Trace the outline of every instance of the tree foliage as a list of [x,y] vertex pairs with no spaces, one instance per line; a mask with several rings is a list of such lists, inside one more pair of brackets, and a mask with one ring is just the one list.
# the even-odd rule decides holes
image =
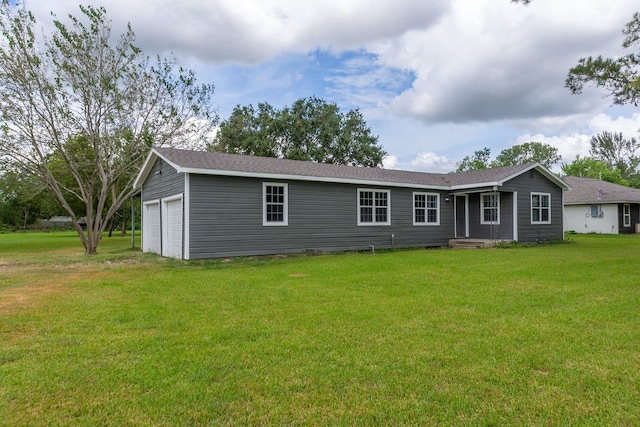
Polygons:
[[595,159],[605,162],[610,169],[618,170],[623,178],[629,179],[638,174],[638,167],[640,164],[640,146],[635,138],[625,139],[622,133],[603,132],[592,137],[590,143],[590,155]]
[[23,171],[10,169],[0,174],[0,226],[6,226],[25,229],[30,225],[34,224],[38,219],[47,218],[59,213],[60,209],[59,205],[49,192],[43,186],[39,179]]
[[492,163],[492,167],[508,166],[536,162],[548,168],[550,168],[561,160],[561,157],[558,153],[558,149],[547,144],[536,142],[527,142],[503,150]]
[[606,162],[589,157],[581,157],[578,155],[571,163],[562,165],[561,168],[563,174],[569,176],[598,179],[617,184],[628,186],[629,182],[623,178],[619,170],[617,169],[611,169]]
[[485,147],[481,150],[476,150],[472,156],[465,156],[462,161],[457,163],[455,172],[461,172],[486,169],[490,167],[490,161],[491,153],[489,147]]
[[559,162],[561,158],[556,148],[544,143],[536,142],[527,142],[502,150],[498,156],[492,161],[490,149],[486,147],[481,150],[475,151],[472,156],[467,156],[461,161],[456,164],[456,172],[460,172],[485,169],[490,168],[516,165],[536,162],[548,168]]
[[570,69],[565,84],[575,95],[582,92],[585,85],[592,85],[603,88],[611,95],[614,104],[632,104],[637,106],[640,99],[640,12],[636,12],[623,31],[625,36],[622,46],[626,49],[636,49],[636,51],[616,58],[590,57],[580,59],[577,65]]
[[[53,15],[53,34],[37,36],[35,19],[32,13],[23,7],[12,6],[7,0],[1,0],[0,13],[0,155],[4,167],[16,168],[37,177],[54,195],[71,218],[87,254],[95,254],[101,236],[111,218],[133,193],[132,183],[151,145],[202,145],[216,122],[216,115],[210,104],[213,85],[197,85],[194,73],[177,66],[175,59],[158,57],[151,61],[135,44],[135,35],[130,25],[115,39],[111,37],[111,23],[102,7],[80,6],[81,16],[69,15],[67,25]],[[84,215],[87,227],[84,232],[79,223],[80,215]]]
[[257,108],[251,106],[237,106],[227,120],[223,121],[213,143],[209,146],[209,150],[231,153],[272,157],[328,163],[355,165],[374,167],[381,164],[385,153],[378,143],[378,137],[372,134],[360,111],[356,109],[343,114],[337,105],[315,97],[298,99],[290,106],[279,110],[266,103],[260,103]]

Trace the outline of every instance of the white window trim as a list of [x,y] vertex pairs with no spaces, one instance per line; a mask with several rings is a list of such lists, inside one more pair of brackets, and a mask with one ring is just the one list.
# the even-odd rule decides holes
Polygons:
[[[263,226],[288,226],[288,183],[268,182],[263,182],[263,196],[262,200],[263,220]],[[278,186],[284,188],[284,198],[283,221],[281,222],[267,221],[267,199],[266,190],[267,186]]]
[[[500,192],[488,192],[486,193],[480,193],[480,223],[483,225],[500,225],[500,217],[501,219],[500,210]],[[483,200],[484,196],[490,196],[495,194],[497,202],[497,221],[484,221],[484,211]]]
[[623,226],[626,227],[631,227],[631,209],[630,204],[623,204]]
[[[379,189],[357,188],[357,226],[387,226],[391,225],[391,190]],[[360,196],[362,192],[374,192],[374,201],[372,222],[362,222],[360,214],[361,209],[360,200]],[[387,193],[387,222],[376,222],[375,209],[375,193]]]
[[[412,201],[413,223],[414,226],[440,226],[440,193],[418,192],[413,192]],[[417,195],[432,196],[436,196],[437,203],[436,214],[436,222],[426,222],[427,214],[427,209],[425,206],[425,222],[416,222],[416,212],[415,199]]]
[[[551,207],[552,203],[551,194],[549,193],[535,192],[530,192],[530,207],[531,223],[536,225],[541,224],[551,224]],[[534,208],[532,200],[534,195],[543,196],[548,196],[549,201],[548,212],[549,210],[548,221],[534,221],[533,216],[533,212]],[[541,207],[538,207],[539,210],[542,211]]]

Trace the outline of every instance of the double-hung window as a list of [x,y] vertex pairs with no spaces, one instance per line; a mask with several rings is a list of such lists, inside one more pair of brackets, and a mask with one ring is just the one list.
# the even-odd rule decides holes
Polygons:
[[374,190],[358,189],[358,225],[391,225],[390,212],[390,190]]
[[500,202],[499,193],[482,193],[481,196],[481,224],[500,224]]
[[439,193],[425,193],[413,192],[413,199],[414,206],[413,213],[413,225],[439,225]]
[[630,205],[628,204],[624,204],[623,207],[623,226],[626,227],[630,227],[631,225],[631,214]]
[[263,183],[263,226],[284,226],[288,225],[288,188],[287,184],[275,183]]
[[551,210],[550,212],[551,195],[548,193],[531,193],[531,224],[551,224]]

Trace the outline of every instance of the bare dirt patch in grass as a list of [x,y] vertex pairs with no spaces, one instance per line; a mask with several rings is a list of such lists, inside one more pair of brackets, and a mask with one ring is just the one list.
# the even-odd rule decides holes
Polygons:
[[108,278],[116,268],[133,264],[143,264],[136,260],[120,260],[112,261],[79,263],[15,264],[5,262],[0,265],[0,271],[5,282],[9,284],[6,288],[0,287],[0,314],[9,314],[16,313],[21,310],[37,308],[58,295],[74,292],[73,284],[98,282]]
[[9,288],[0,291],[0,314],[13,314],[19,311],[41,305],[41,304],[49,299],[54,295],[71,292],[69,286],[58,283],[40,283],[36,284]]
[[289,275],[290,277],[299,278],[303,277],[307,277],[311,276],[309,274],[301,273],[294,273]]

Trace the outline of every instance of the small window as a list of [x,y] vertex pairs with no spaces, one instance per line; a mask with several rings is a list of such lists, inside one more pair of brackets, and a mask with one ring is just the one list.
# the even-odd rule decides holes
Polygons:
[[551,214],[550,207],[551,195],[548,193],[531,193],[531,224],[551,224]]
[[597,218],[601,217],[601,213],[600,208],[598,205],[592,205],[590,208],[590,216],[593,218]]
[[390,190],[377,190],[379,191],[358,189],[358,225],[390,225]]
[[284,226],[288,225],[288,184],[267,183],[263,183],[263,226]]
[[630,205],[628,204],[624,204],[623,207],[623,226],[626,227],[630,227],[631,225],[631,216]]
[[481,195],[481,224],[500,224],[500,203],[499,193],[485,193]]
[[438,193],[419,193],[413,193],[414,205],[414,222],[413,220],[414,225],[439,225],[439,199],[440,197]]

